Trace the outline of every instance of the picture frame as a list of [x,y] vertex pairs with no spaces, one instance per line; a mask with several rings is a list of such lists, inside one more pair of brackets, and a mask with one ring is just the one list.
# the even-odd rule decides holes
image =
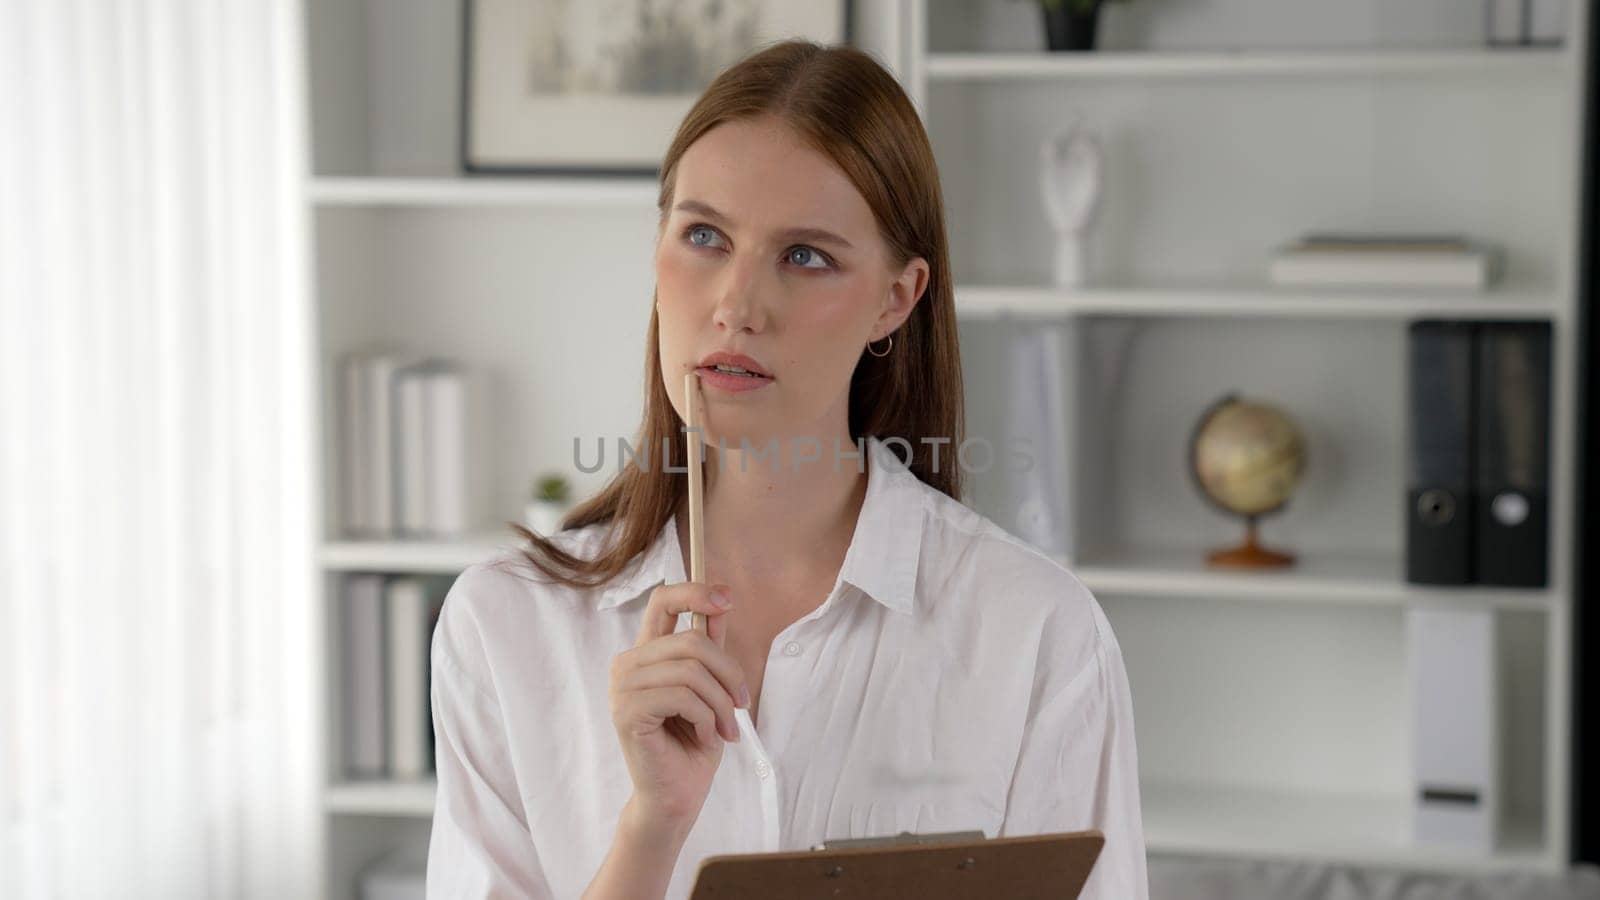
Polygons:
[[473,175],[658,176],[661,160],[681,120],[718,72],[767,43],[799,37],[825,44],[852,45],[852,0],[795,3],[791,0],[463,0],[459,152],[462,171]]

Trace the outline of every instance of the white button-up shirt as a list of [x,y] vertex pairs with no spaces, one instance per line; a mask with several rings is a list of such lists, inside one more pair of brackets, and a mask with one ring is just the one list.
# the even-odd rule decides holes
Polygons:
[[[906,471],[886,444],[867,438],[865,499],[836,584],[821,605],[783,630],[772,643],[761,685],[759,727],[736,708],[741,741],[729,743],[671,878],[667,898],[688,898],[701,859],[711,855],[803,850],[827,839],[981,829],[988,838],[1100,828],[1106,842],[1082,895],[1087,900],[1146,900],[1148,894],[1131,699],[1120,648],[1094,596],[1067,568]],[[509,547],[465,570],[449,591],[431,646],[431,686],[438,785],[426,872],[428,897],[579,898],[606,856],[632,784],[609,711],[609,670],[613,657],[633,646],[651,589],[687,579],[675,523],[670,519],[646,552],[608,584],[584,591],[549,582]],[[557,534],[561,545],[583,556],[600,548],[605,524]],[[692,627],[686,612],[675,630]]]

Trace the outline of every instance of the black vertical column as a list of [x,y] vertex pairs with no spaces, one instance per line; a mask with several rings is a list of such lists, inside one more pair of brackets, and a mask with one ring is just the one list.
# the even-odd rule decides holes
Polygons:
[[1600,87],[1594,49],[1600,34],[1600,17],[1590,16],[1584,121],[1581,125],[1583,168],[1581,232],[1578,236],[1578,288],[1576,460],[1574,635],[1572,658],[1574,666],[1572,776],[1573,819],[1572,852],[1573,860],[1600,864],[1600,657],[1600,537],[1600,467],[1595,461],[1600,452],[1600,329],[1595,320],[1598,313],[1595,257],[1600,253],[1600,236],[1596,232],[1600,178],[1600,155],[1596,151],[1596,124]]

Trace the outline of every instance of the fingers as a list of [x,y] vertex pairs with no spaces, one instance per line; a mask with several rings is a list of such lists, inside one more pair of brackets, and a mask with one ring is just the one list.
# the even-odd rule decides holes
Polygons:
[[717,738],[716,714],[693,690],[683,685],[650,688],[626,694],[624,714],[628,720],[636,722],[648,729],[657,727],[673,716],[678,716],[690,724],[699,743],[707,747],[713,747]]
[[707,636],[697,631],[686,630],[625,651],[617,657],[617,672],[613,675],[618,684],[626,684],[636,670],[669,661],[684,659],[697,662],[713,677],[735,706],[748,707],[747,679],[739,663]]
[[727,615],[714,615],[707,618],[707,633],[710,639],[719,647],[726,647],[725,635],[727,628]]
[[[708,744],[716,733],[733,742],[740,739],[735,707],[749,707],[748,685],[741,666],[724,650],[727,630],[726,613],[732,606],[718,603],[727,586],[693,582],[656,587],[649,599],[635,646],[614,658],[612,673],[613,696],[618,704],[629,707],[628,719],[653,727],[675,715],[695,726],[697,739]],[[676,630],[677,618],[686,612],[699,612],[708,616],[708,631]]]
[[686,686],[715,714],[715,728],[724,739],[738,742],[740,735],[734,712],[735,700],[700,660],[689,658],[675,658],[629,670],[622,678],[618,690],[640,692],[656,688]]
[[637,638],[635,646],[640,646],[659,637],[675,633],[677,617],[685,612],[698,612],[708,615],[708,632],[711,617],[718,617],[731,608],[731,601],[719,604],[718,595],[726,599],[729,588],[725,585],[713,585],[700,582],[683,582],[676,584],[658,586],[650,595]]

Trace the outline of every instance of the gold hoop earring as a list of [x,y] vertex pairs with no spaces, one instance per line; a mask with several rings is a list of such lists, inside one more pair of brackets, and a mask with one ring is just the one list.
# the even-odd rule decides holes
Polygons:
[[886,357],[892,351],[893,341],[892,332],[888,337],[889,344],[883,352],[879,353],[873,350],[870,341],[867,347],[867,351],[876,357]]

